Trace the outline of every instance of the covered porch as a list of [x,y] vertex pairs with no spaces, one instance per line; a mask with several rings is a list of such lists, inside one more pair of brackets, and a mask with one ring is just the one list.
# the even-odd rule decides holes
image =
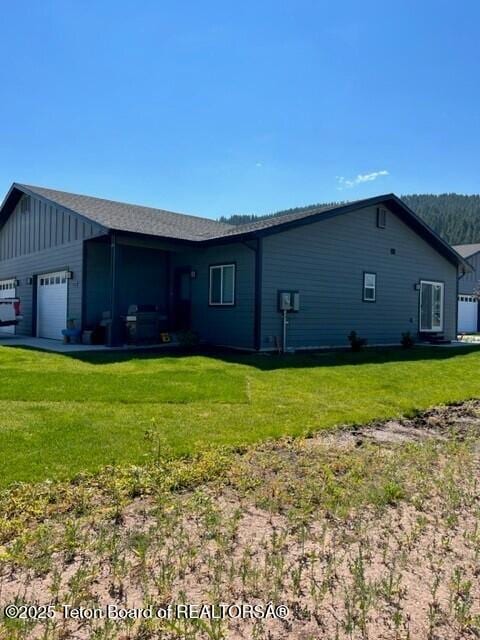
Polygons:
[[172,339],[171,333],[188,330],[191,323],[191,289],[192,269],[187,263],[188,253],[183,245],[159,240],[112,233],[86,242],[84,250],[84,264],[82,330],[94,332],[94,341],[112,347],[127,345],[158,344]]

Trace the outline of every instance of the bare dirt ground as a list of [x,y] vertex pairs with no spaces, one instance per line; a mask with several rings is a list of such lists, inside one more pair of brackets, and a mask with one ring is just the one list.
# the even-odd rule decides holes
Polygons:
[[[303,439],[277,441],[229,454],[227,463],[207,481],[183,489],[180,483],[168,488],[141,484],[116,499],[111,490],[104,494],[98,481],[87,502],[81,480],[64,491],[51,511],[52,492],[27,519],[18,515],[12,500],[22,503],[20,493],[10,497],[4,515],[12,520],[0,548],[0,604],[21,603],[55,604],[58,612],[53,622],[0,620],[0,637],[10,640],[32,638],[48,640],[87,639],[271,639],[443,639],[480,638],[480,401],[471,401],[458,406],[438,408],[409,419],[340,430]],[[289,614],[280,619],[179,619],[120,622],[109,620],[66,620],[59,614],[62,603],[101,609],[111,602],[123,607],[167,608],[170,603],[233,603],[286,605]]]

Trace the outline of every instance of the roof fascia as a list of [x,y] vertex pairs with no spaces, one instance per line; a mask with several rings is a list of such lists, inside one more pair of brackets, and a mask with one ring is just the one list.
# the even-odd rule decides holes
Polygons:
[[262,229],[248,231],[244,233],[201,241],[202,245],[223,244],[242,241],[255,237],[263,237],[308,225],[315,222],[329,219],[357,210],[372,206],[383,204],[392,209],[407,224],[436,250],[455,266],[462,266],[469,273],[472,269],[471,265],[395,195],[391,193],[370,198],[343,205],[330,210],[320,211],[311,215]]
[[[453,264],[464,267],[466,272],[472,271],[471,265],[448,243],[436,232],[428,225],[411,209],[399,198],[393,194],[390,194],[390,198],[393,204],[397,207],[400,212],[404,212],[407,216],[406,223],[411,222],[411,227],[416,231],[434,248],[448,259]],[[398,213],[398,211],[393,212]]]

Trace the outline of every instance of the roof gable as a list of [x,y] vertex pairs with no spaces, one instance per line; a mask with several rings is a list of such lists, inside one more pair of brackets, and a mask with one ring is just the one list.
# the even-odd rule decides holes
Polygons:
[[322,207],[269,218],[241,225],[232,225],[205,218],[93,197],[69,193],[46,188],[14,183],[7,195],[0,209],[0,226],[15,207],[23,193],[39,197],[101,226],[106,231],[118,231],[136,234],[160,237],[195,244],[209,244],[244,241],[253,238],[282,232],[294,227],[310,224],[366,207],[384,205],[393,212],[450,262],[466,271],[473,270],[468,262],[435,232],[394,194],[387,194],[334,206]]
[[208,219],[164,210],[60,191],[46,188],[20,184],[15,184],[17,188],[27,193],[39,196],[83,216],[107,229],[191,241],[197,241],[225,231],[233,226]]

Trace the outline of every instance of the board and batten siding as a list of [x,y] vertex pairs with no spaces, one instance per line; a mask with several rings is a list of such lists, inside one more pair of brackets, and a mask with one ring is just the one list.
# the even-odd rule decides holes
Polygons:
[[[347,335],[354,330],[371,344],[399,344],[402,332],[410,331],[415,337],[419,324],[419,291],[414,287],[421,279],[445,282],[444,319],[444,335],[454,340],[456,329],[456,268],[413,231],[392,212],[387,211],[386,229],[376,227],[376,207],[369,207],[266,237],[263,242],[261,349],[272,349],[275,345],[275,336],[281,336],[283,318],[277,309],[278,290],[300,290],[300,312],[288,314],[288,346],[293,348],[339,346],[348,345]],[[377,274],[376,302],[363,302],[363,272],[372,272]]]
[[[172,254],[172,268],[188,266],[196,272],[196,276],[191,282],[192,318],[192,329],[198,333],[203,341],[218,345],[254,349],[255,270],[255,251],[241,243],[229,244],[188,250]],[[209,265],[234,263],[236,267],[235,306],[209,306]]]
[[462,294],[472,295],[476,291],[480,290],[480,251],[472,256],[465,259],[470,263],[474,270],[474,271],[467,273],[459,279],[459,293]]
[[[35,277],[40,274],[62,270],[73,271],[73,279],[68,282],[68,301],[67,314],[69,318],[75,318],[78,327],[82,323],[82,293],[83,243],[85,239],[104,233],[100,226],[86,222],[74,214],[36,198],[30,198],[28,210],[22,210],[22,198],[11,215],[0,230],[0,279],[15,278],[19,283],[16,288],[16,294],[21,300],[23,320],[16,327],[16,335],[31,335],[34,328]],[[33,284],[28,284],[28,278],[34,278]]]
[[[60,207],[52,205],[37,198],[23,196],[0,231],[0,259],[5,260],[88,239],[98,234],[100,227],[94,223],[83,220],[78,216],[67,211]],[[25,201],[29,207],[23,212],[22,207]]]

